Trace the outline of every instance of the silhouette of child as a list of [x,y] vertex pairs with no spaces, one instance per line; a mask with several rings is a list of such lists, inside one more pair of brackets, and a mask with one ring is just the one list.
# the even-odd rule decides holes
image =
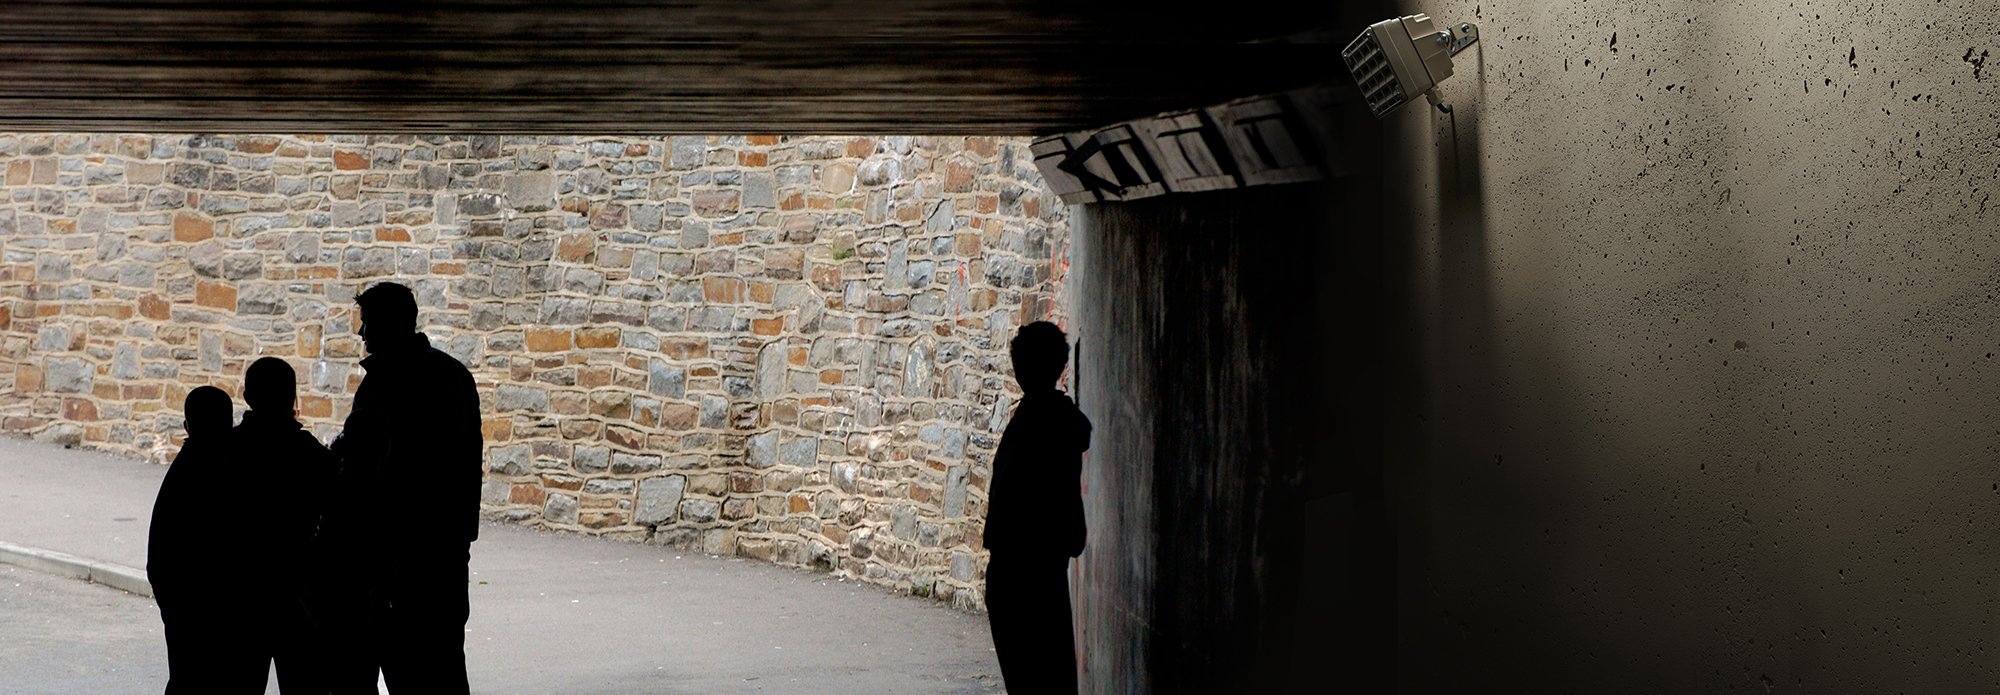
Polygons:
[[224,491],[231,476],[229,452],[233,404],[226,392],[209,385],[191,390],[184,402],[187,436],[163,480],[154,505],[148,533],[147,571],[165,628],[169,665],[168,695],[245,691],[247,683],[228,684],[231,673],[239,680],[245,669],[239,658],[231,669],[229,641],[235,632],[223,617],[231,614],[234,594],[217,540],[206,533],[212,517],[231,502]]
[[996,652],[1008,691],[1022,693],[1076,693],[1077,683],[1067,570],[1069,559],[1081,554],[1086,536],[1081,493],[1082,454],[1088,448],[1092,425],[1073,402],[1056,387],[1070,354],[1066,337],[1054,323],[1036,322],[1021,327],[1010,346],[1015,375],[1023,393],[996,451],[983,542],[991,553],[986,576],[986,600]]
[[265,558],[270,569],[238,598],[254,622],[249,630],[258,636],[249,645],[260,685],[275,659],[280,689],[284,693],[325,693],[324,639],[307,606],[313,574],[309,564],[314,554],[323,501],[321,492],[332,484],[335,464],[331,453],[296,420],[296,372],[287,362],[274,356],[257,359],[245,372],[244,398],[249,408],[233,434],[240,475],[236,484],[243,499],[270,497],[285,500],[250,529],[255,555]]

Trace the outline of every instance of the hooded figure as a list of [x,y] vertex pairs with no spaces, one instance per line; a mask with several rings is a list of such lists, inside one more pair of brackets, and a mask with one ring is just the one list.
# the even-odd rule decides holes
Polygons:
[[147,572],[165,628],[169,668],[168,695],[262,691],[263,673],[252,683],[243,676],[252,667],[239,648],[245,633],[235,600],[241,581],[224,561],[226,543],[218,535],[216,518],[231,500],[227,489],[233,478],[230,446],[233,404],[226,392],[211,385],[192,389],[184,402],[187,436],[163,480],[154,505],[148,531]]
[[1083,551],[1086,535],[1081,493],[1082,454],[1088,448],[1092,425],[1069,398],[1055,387],[1068,360],[1068,339],[1056,325],[1037,321],[1021,328],[1010,347],[1016,378],[1024,392],[995,452],[983,544],[991,552],[986,575],[986,600],[996,653],[1008,691],[1026,693],[1076,693],[1077,679],[1067,571],[1069,560]]

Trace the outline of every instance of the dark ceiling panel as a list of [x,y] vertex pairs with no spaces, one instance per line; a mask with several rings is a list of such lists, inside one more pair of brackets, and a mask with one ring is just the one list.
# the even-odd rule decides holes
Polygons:
[[864,132],[1038,134],[1093,126],[1151,113],[1330,80],[1341,74],[1334,45],[1250,40],[1314,28],[1326,18],[1298,10],[1298,3],[1249,0],[1204,6],[1173,3],[929,0],[871,3],[797,0],[334,2],[229,2],[225,1],[69,2],[0,1],[0,130],[62,130],[406,132],[413,131],[685,133],[748,132]]

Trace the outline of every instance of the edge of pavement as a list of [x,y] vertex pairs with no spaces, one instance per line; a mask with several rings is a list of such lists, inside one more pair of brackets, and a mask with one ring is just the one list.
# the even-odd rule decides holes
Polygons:
[[51,550],[26,546],[0,541],[0,562],[38,571],[85,580],[151,598],[153,590],[144,570],[117,563],[92,559]]

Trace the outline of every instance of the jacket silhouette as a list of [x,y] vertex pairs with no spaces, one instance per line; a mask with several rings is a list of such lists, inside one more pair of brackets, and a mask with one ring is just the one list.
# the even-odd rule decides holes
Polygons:
[[[332,454],[296,420],[288,406],[270,405],[248,411],[234,431],[234,449],[244,484],[238,492],[240,500],[278,495],[286,500],[247,528],[266,566],[239,598],[251,607],[257,639],[253,646],[260,685],[274,660],[281,693],[325,693],[323,636],[311,605],[317,578],[310,561],[317,551],[317,537],[324,492],[332,486],[335,469]],[[276,358],[263,358],[276,363],[286,381],[282,403],[289,403],[294,372]]]
[[331,614],[329,638],[334,642],[333,689],[335,693],[374,693],[377,670],[394,695],[467,693],[468,688],[463,645],[468,616],[469,548],[476,538],[483,451],[478,395],[470,370],[414,330],[416,310],[413,294],[401,285],[381,282],[359,295],[363,334],[370,356],[360,362],[366,372],[334,450],[339,460],[339,489],[357,492],[329,511],[322,531],[334,586],[324,593]]
[[338,525],[337,531],[367,537],[370,548],[378,554],[430,560],[437,551],[454,549],[461,555],[478,534],[479,487],[483,476],[483,446],[477,390],[469,370],[455,358],[431,346],[426,335],[411,334],[409,346],[395,352],[374,354],[360,361],[366,372],[334,449],[340,460],[343,483],[377,491],[337,508],[330,522]]
[[203,386],[190,391],[184,405],[188,434],[163,480],[154,505],[148,531],[147,571],[163,621],[169,668],[168,695],[263,692],[264,672],[251,679],[246,675],[257,666],[245,646],[250,627],[246,625],[239,599],[244,580],[226,564],[230,538],[218,531],[214,520],[236,502],[227,489],[236,475],[230,449],[233,401],[217,387]]
[[1089,445],[1092,425],[1071,400],[1055,388],[1068,357],[1067,337],[1052,323],[1036,322],[1024,326],[1010,344],[1016,378],[1024,393],[1004,431],[994,458],[983,543],[990,552],[986,573],[985,596],[996,654],[1009,693],[1076,693],[1077,687],[1076,660],[1067,573],[1070,558],[1080,555],[1087,541],[1080,481],[1083,456]]
[[1051,387],[1024,394],[1005,430],[995,454],[983,543],[990,552],[1068,558],[1080,555],[1087,541],[1081,490],[1082,453],[1088,448],[1091,424],[1069,397]]

